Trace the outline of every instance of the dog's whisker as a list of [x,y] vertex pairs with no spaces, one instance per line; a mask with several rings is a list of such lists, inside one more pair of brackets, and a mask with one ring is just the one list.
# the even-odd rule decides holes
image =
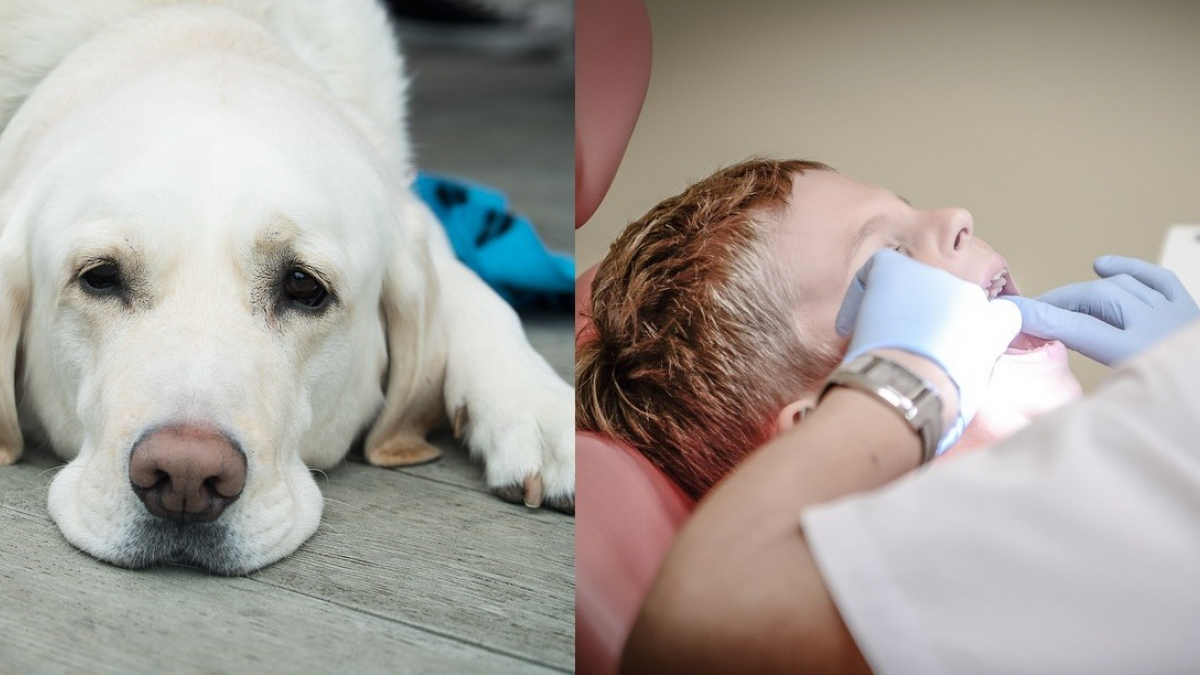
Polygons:
[[336,526],[323,521],[318,528],[318,533],[323,534],[329,534],[335,536],[343,536],[342,531]]
[[46,469],[36,475],[35,478],[40,478],[45,475],[51,473],[56,473],[68,465],[64,463],[59,465],[52,467]]
[[324,501],[328,504],[335,504],[339,506],[347,507],[367,516],[379,523],[387,522],[385,520],[369,510],[354,504],[334,499],[328,497],[324,497]]
[[322,523],[319,528],[317,534],[319,535],[331,537],[345,537],[346,535],[334,526],[327,523]]
[[27,489],[8,492],[6,490],[6,494],[10,494],[15,496],[19,495],[40,494],[44,494],[48,492],[48,486],[39,486]]

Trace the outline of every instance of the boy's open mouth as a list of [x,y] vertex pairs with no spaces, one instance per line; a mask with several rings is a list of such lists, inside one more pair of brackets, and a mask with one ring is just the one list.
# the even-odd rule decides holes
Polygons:
[[[983,289],[988,293],[989,300],[1009,295],[1020,295],[1020,292],[1012,278],[1011,274],[1007,267],[1002,267],[993,277],[990,284]],[[1005,353],[1011,355],[1030,353],[1048,345],[1050,341],[1021,332],[1013,339]]]
[[1007,267],[1003,267],[995,273],[995,274],[988,285],[983,288],[988,294],[989,300],[993,300],[1003,295],[1015,295],[1015,287],[1011,284]]

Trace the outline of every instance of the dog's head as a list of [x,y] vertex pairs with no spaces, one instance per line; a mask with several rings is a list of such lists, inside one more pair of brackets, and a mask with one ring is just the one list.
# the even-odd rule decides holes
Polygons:
[[377,435],[408,433],[399,417],[440,378],[433,296],[436,290],[420,209],[382,166],[345,110],[313,83],[249,57],[219,66],[140,67],[136,77],[91,85],[81,95],[78,79],[47,83],[11,124],[0,146],[0,443],[0,460],[20,454],[23,428],[45,437],[58,453],[71,459],[49,486],[49,512],[69,541],[98,558],[129,567],[179,561],[227,574],[254,570],[295,550],[317,528],[323,500],[308,468],[333,465],[378,414]]

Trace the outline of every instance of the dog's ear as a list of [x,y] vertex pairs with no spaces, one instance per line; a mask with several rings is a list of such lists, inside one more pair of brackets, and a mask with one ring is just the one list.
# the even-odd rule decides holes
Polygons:
[[18,241],[17,233],[8,217],[9,210],[0,205],[0,465],[10,464],[20,458],[23,450],[23,440],[17,416],[16,380],[17,376],[17,354],[28,298],[28,267],[22,245]]
[[426,462],[439,457],[440,451],[425,440],[429,430],[445,419],[445,406],[442,396],[446,356],[445,329],[438,310],[439,284],[430,237],[439,234],[428,228],[440,227],[431,211],[408,189],[402,191],[397,208],[400,220],[385,275],[381,309],[386,330],[388,366],[384,384],[385,398],[381,413],[365,439],[364,454],[368,461],[378,466],[396,466]]

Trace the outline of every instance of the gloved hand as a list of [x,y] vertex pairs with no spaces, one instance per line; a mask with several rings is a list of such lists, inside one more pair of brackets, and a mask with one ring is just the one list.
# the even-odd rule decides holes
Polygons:
[[1116,256],[1103,256],[1094,261],[1094,269],[1101,279],[1069,285],[1052,290],[1036,299],[1012,297],[1021,311],[1024,332],[1045,339],[1059,339],[1069,348],[1106,365],[1115,365],[1139,353],[1180,327],[1200,317],[1200,309],[1173,272],[1139,259]]
[[958,415],[944,432],[936,454],[941,455],[958,440],[978,409],[995,363],[1021,329],[1020,312],[1005,299],[990,300],[981,287],[962,280],[942,270],[927,266],[890,249],[878,251],[858,272],[845,297],[837,318],[836,327],[840,335],[851,334],[846,362],[865,352],[888,348],[904,350],[927,358],[944,370],[958,389]]

